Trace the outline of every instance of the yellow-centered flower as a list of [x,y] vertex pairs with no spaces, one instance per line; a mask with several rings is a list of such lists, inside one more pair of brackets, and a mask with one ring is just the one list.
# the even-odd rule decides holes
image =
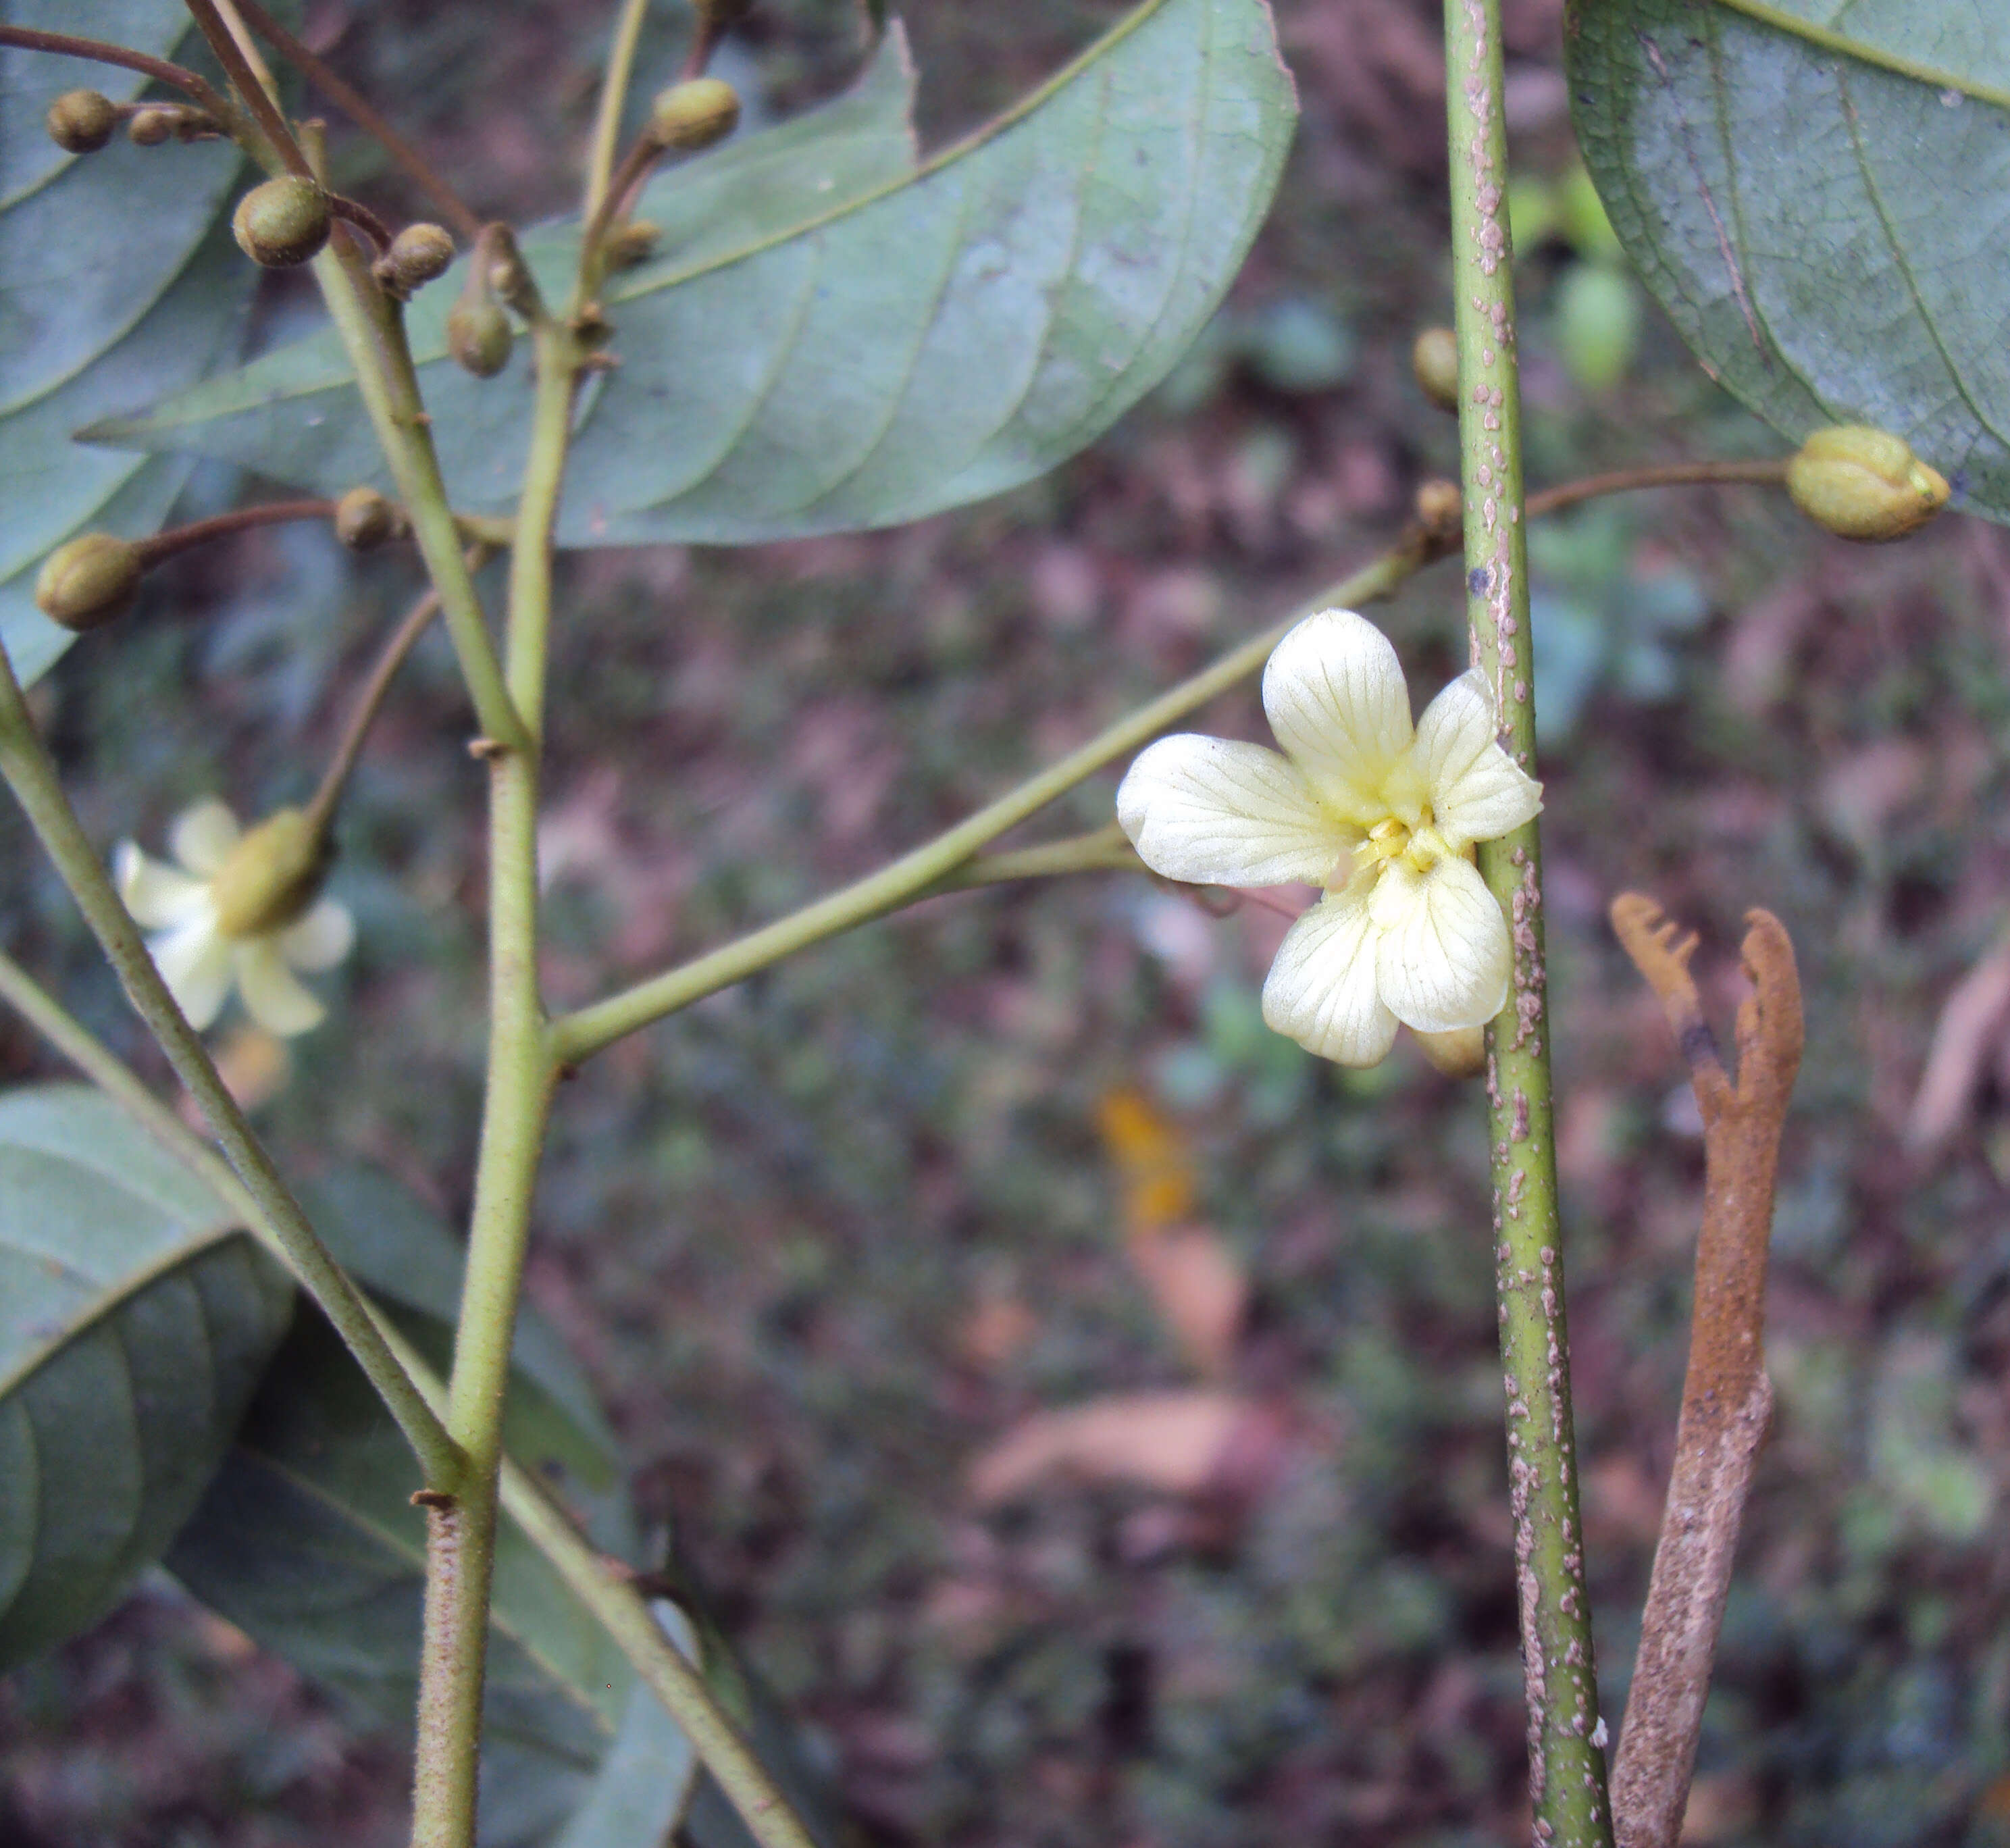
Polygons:
[[322,858],[298,810],[281,810],[246,833],[224,803],[211,798],[179,816],[170,831],[170,846],[181,870],[151,858],[130,840],[119,844],[114,872],[122,900],[137,923],[153,933],[147,944],[165,981],[193,1027],[203,1031],[215,1021],[234,983],[254,1022],[282,1037],[307,1032],[324,1018],[325,1008],[292,972],[330,969],[348,955],[354,929],[346,908],[318,894]]
[[1159,740],[1135,760],[1117,793],[1117,817],[1144,862],[1155,871],[1179,881],[1247,887],[1304,881],[1323,887],[1323,896],[1287,933],[1263,987],[1264,1020],[1311,1051],[1345,1065],[1370,1066],[1387,1056],[1399,1022],[1424,1036],[1471,1033],[1504,1006],[1513,958],[1503,911],[1471,863],[1474,844],[1502,836],[1539,812],[1541,789],[1498,745],[1493,700],[1481,673],[1471,670],[1441,691],[1413,728],[1405,681],[1390,643],[1355,612],[1334,609],[1312,615],[1287,633],[1265,668],[1262,702],[1284,755],[1253,744],[1185,734]]

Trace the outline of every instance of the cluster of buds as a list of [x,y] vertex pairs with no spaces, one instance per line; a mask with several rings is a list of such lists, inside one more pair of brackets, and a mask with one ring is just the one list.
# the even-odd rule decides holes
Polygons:
[[115,104],[99,91],[82,87],[59,95],[45,112],[44,125],[51,140],[66,152],[79,155],[96,152],[109,144],[121,120],[126,123],[129,138],[136,146],[154,147],[173,139],[185,142],[215,138],[223,133],[222,126],[204,110],[169,103]]

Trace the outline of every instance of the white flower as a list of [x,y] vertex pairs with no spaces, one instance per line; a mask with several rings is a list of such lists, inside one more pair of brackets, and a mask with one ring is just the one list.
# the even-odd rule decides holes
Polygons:
[[1270,657],[1262,685],[1265,709],[1284,755],[1252,744],[1183,734],[1157,741],[1135,760],[1117,794],[1118,819],[1147,865],[1178,881],[1252,887],[1303,880],[1324,887],[1323,897],[1291,926],[1280,948],[1262,991],[1264,1020],[1312,1052],[1347,1065],[1373,1065],[1388,1054],[1398,1022],[1425,1035],[1470,1032],[1504,1007],[1512,965],[1509,933],[1500,907],[1470,862],[1473,843],[1500,837],[1539,812],[1541,787],[1516,766],[1497,741],[1494,703],[1482,674],[1470,670],[1440,691],[1413,730],[1405,681],[1390,641],[1360,615],[1338,609],[1316,613],[1291,630]]
[[299,1035],[320,1023],[325,1009],[291,972],[329,969],[347,956],[353,940],[353,925],[346,907],[317,895],[322,858],[298,810],[280,810],[247,835],[226,805],[213,798],[198,803],[177,818],[170,832],[170,847],[183,871],[152,859],[130,840],[119,843],[114,862],[119,896],[137,923],[154,932],[147,947],[164,979],[192,1026],[200,1032],[214,1022],[234,982],[253,1020],[276,1036]]

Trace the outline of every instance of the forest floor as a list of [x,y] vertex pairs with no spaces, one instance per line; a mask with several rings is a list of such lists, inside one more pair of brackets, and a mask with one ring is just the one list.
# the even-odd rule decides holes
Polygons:
[[[1257,991],[1284,921],[1254,905],[1221,919],[1139,877],[1096,876],[941,900],[833,943],[621,1047],[563,1091],[539,1205],[527,1288],[605,1395],[651,1521],[672,1524],[744,1654],[796,1713],[859,1842],[982,1848],[1500,1843],[1528,1837],[1481,1099],[1403,1047],[1372,1073],[1325,1067],[1262,1028]],[[1671,1453],[1703,1173],[1699,1123],[1660,1012],[1609,933],[1605,905],[1635,887],[1699,930],[1705,999],[1728,1028],[1745,910],[1765,905],[1792,933],[1807,998],[1808,1048],[1782,1157],[1769,1331],[1779,1409],[1748,1517],[1685,1839],[1701,1848],[1923,1848],[2010,1839],[2010,539],[1962,517],[1884,549],[1824,538],[1763,491],[1688,489],[1597,504],[1533,534],[1550,972],[1579,1435],[1605,1702],[1615,1732]],[[1203,349],[1093,450],[1035,487],[897,532],[745,549],[592,553],[563,570],[545,835],[552,995],[567,1004],[783,910],[918,841],[1368,557],[1400,528],[1419,481],[1455,467],[1454,430],[1410,380],[1412,336],[1447,315],[1436,17],[1410,0],[1295,0],[1280,17],[1305,113],[1275,216]],[[15,1848],[385,1848],[400,1840],[406,1761],[158,1578],[98,1631],[0,1686],[0,1837]],[[456,1213],[466,1203],[479,1093],[481,794],[445,652],[426,651],[379,730],[345,817],[336,885],[361,925],[332,1022],[279,1063],[269,1043],[231,1047],[288,1162],[367,1156]],[[188,565],[119,646],[76,649],[45,696],[91,826],[154,844],[185,803],[220,787],[244,810],[300,797],[336,728],[342,692],[410,584],[292,530]],[[1514,7],[1510,81],[1532,480],[1780,445],[1705,379],[1650,303],[1582,279],[1602,259],[1568,211],[1571,147],[1556,5]],[[311,27],[494,210],[562,205],[599,47],[577,7],[355,9],[322,0]],[[1109,7],[1046,0],[915,20],[931,137],[978,118],[1082,43]],[[115,996],[10,813],[0,823],[20,954],[128,1047]],[[780,109],[828,89],[856,44],[844,9],[807,5],[757,20],[745,69]],[[1422,695],[1464,665],[1462,595],[1447,563],[1381,610]],[[1088,784],[1027,840],[1106,820],[1114,776]],[[1249,691],[1202,714],[1204,730],[1266,737]],[[0,1048],[11,1081],[55,1069],[11,1023]]]

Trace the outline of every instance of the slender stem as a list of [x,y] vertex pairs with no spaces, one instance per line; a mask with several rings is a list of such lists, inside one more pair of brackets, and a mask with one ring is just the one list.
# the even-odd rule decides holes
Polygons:
[[150,568],[193,548],[231,535],[261,526],[310,520],[330,520],[334,515],[336,503],[328,499],[301,499],[254,504],[160,532],[136,544],[145,568]]
[[[1557,1848],[1610,1848],[1612,1836],[1603,1750],[1592,1742],[1600,1718],[1577,1481],[1553,1124],[1539,828],[1533,821],[1479,849],[1479,869],[1511,921],[1513,970],[1508,1006],[1486,1031],[1493,1219],[1518,1595],[1522,1636],[1534,1839]],[[1445,0],[1455,324],[1459,350],[1461,451],[1472,657],[1493,687],[1504,745],[1524,767],[1533,767],[1536,739],[1518,380],[1507,186],[1500,0]]]
[[934,890],[944,893],[1025,880],[1055,876],[1090,870],[1141,871],[1145,868],[1119,825],[1113,823],[1093,832],[1017,851],[974,855],[954,872],[936,883]]
[[646,134],[639,137],[626,153],[594,209],[588,214],[581,247],[581,289],[583,297],[590,294],[599,273],[598,253],[611,224],[623,208],[623,204],[661,156],[663,148]]
[[184,4],[268,144],[271,155],[287,170],[305,177],[313,178],[312,169],[267,87],[263,74],[257,69],[212,0],[184,0]]
[[[582,213],[588,224],[595,221],[608,194],[618,144],[620,123],[631,82],[637,47],[648,10],[648,0],[621,0],[599,98],[588,157]],[[582,263],[588,247],[582,245]]]
[[552,1027],[554,1051],[563,1063],[575,1064],[628,1033],[690,1004],[811,944],[885,914],[928,892],[993,840],[1209,701],[1259,670],[1280,638],[1309,611],[1338,603],[1365,603],[1387,595],[1441,553],[1421,531],[1170,691],[1133,712],[1064,758],[952,828],[877,872],[711,953],[560,1018]]
[[389,228],[376,214],[359,201],[341,194],[331,193],[327,197],[332,216],[363,232],[372,243],[372,255],[380,254],[389,247],[392,237]]
[[421,154],[357,91],[254,0],[233,0],[236,8],[248,25],[298,69],[359,127],[379,143],[392,162],[431,198],[463,241],[471,242],[479,233],[482,221]]
[[[760,1848],[808,1848],[808,1838],[761,1764],[695,1669],[668,1641],[631,1583],[588,1543],[554,1504],[534,1477],[505,1455],[499,1473],[502,1509],[548,1560],[601,1625],[690,1739],[700,1759],[746,1818]],[[234,1173],[115,1057],[10,958],[0,953],[0,993],[59,1050],[119,1103],[137,1122],[243,1217],[248,1228],[290,1261],[259,1203]],[[391,1324],[379,1321],[386,1341],[431,1408],[441,1411],[446,1404],[446,1388]]]
[[10,663],[0,650],[0,769],[121,981],[127,995],[202,1111],[226,1157],[284,1251],[289,1266],[320,1305],[405,1433],[430,1484],[449,1488],[457,1484],[463,1467],[463,1455],[384,1342],[382,1334],[348,1278],[316,1235],[168,989],[61,787],[56,769],[33,725]]
[[[317,834],[328,827],[370,730],[400,668],[440,609],[440,595],[435,588],[421,595],[385,641],[367,681],[357,696],[339,744],[305,812],[311,827]],[[470,549],[470,569],[478,568],[488,548],[478,546]]]
[[535,324],[533,334],[536,382],[530,442],[515,518],[509,584],[506,686],[510,696],[534,747],[542,734],[542,705],[551,609],[554,531],[581,354],[577,339],[569,328],[548,318]]
[[428,1517],[434,1541],[420,1687],[421,1727],[415,1779],[413,1848],[473,1848],[476,1818],[476,1784],[504,1408],[534,1185],[556,1072],[538,983],[535,825],[553,562],[552,537],[581,351],[570,328],[543,315],[534,323],[537,393],[512,546],[504,672],[508,695],[524,728],[521,741],[490,759],[489,883],[490,1019],[488,1075],[467,1262],[449,1390],[448,1427],[469,1460],[455,1507]]
[[1610,494],[1669,485],[1722,484],[1784,485],[1789,459],[1752,460],[1708,460],[1646,466],[1593,475],[1527,496],[1525,511],[1529,518],[1543,517]]
[[0,25],[0,44],[105,63],[139,72],[186,94],[222,122],[234,123],[242,120],[240,112],[197,73],[169,62],[107,42],[15,26]]

